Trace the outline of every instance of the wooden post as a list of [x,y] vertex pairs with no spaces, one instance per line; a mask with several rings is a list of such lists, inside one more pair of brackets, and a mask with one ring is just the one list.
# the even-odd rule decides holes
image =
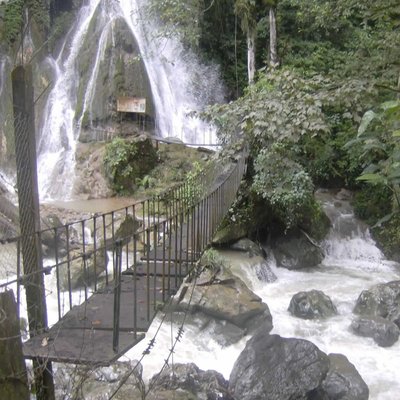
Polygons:
[[[36,151],[32,73],[31,67],[17,66],[12,73],[13,102],[14,118],[15,146],[17,173],[17,181],[19,204],[20,227],[22,239],[23,271],[27,277],[23,283],[25,287],[28,313],[29,331],[31,337],[41,333],[47,326],[47,317],[43,273],[38,271],[43,270],[40,238],[35,233],[40,231],[40,222],[38,188],[37,180]],[[54,400],[54,388],[51,363],[44,360],[37,359],[33,361],[34,369],[37,400]]]
[[20,333],[19,319],[17,317],[17,308],[12,290],[0,294],[0,352],[1,356],[0,371],[0,398],[10,400],[29,400],[30,396],[29,392],[26,368],[22,351],[22,343]]

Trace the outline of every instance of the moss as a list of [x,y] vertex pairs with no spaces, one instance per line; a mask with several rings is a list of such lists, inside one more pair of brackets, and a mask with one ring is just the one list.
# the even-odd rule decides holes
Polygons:
[[137,181],[141,179],[151,171],[155,167],[158,158],[157,153],[149,139],[145,138],[139,138],[135,140],[126,140],[119,138],[115,138],[111,143],[106,146],[106,151],[104,159],[104,163],[106,174],[114,190],[121,194],[128,194],[133,192],[137,186]]
[[370,185],[364,185],[359,191],[355,193],[354,199],[352,203],[356,216],[371,225],[375,225],[378,220],[391,212],[392,204],[392,193],[388,187],[381,185],[377,185],[372,189]]
[[386,256],[387,257],[394,260],[400,262],[400,213],[396,213],[389,221],[371,229],[374,238]]
[[321,205],[316,201],[314,200],[304,211],[302,222],[299,224],[299,228],[300,228],[306,232],[314,239],[318,241],[322,240],[327,234],[329,230],[331,224],[329,219],[322,209]]

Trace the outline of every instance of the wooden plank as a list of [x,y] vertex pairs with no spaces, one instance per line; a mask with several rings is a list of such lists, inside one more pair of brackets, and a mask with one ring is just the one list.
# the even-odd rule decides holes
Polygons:
[[115,361],[131,348],[144,338],[144,334],[139,334],[135,337],[134,332],[121,332],[119,338],[119,352],[114,352],[112,347],[113,339],[113,335],[112,331],[107,331],[92,329],[76,330],[78,329],[61,329],[57,331],[55,330],[36,336],[25,343],[23,349],[25,358],[32,359],[36,357],[42,358],[51,361],[68,363],[85,364],[108,365]]
[[177,277],[184,278],[187,274],[187,263],[182,263],[181,265],[177,265],[176,263],[165,261],[165,263],[161,262],[151,262],[147,263],[144,259],[143,262],[130,267],[121,274],[126,275],[131,275],[133,276],[136,272],[136,276],[139,277],[150,275],[151,276],[168,277],[172,278]]
[[[112,349],[113,322],[114,308],[114,281],[91,296],[88,300],[79,306],[75,306],[58,322],[48,332],[30,339],[24,345],[24,358],[42,357],[53,361],[77,363],[97,363],[107,365],[117,358],[142,339],[156,313],[157,308],[169,298],[169,292],[175,291],[180,281],[171,276],[165,278],[154,276],[141,276],[134,280],[132,276],[122,276],[121,285],[120,328],[120,351],[115,355]],[[136,306],[136,324],[134,320],[134,312]],[[42,346],[43,340],[48,344]],[[137,335],[135,339],[135,330]]]

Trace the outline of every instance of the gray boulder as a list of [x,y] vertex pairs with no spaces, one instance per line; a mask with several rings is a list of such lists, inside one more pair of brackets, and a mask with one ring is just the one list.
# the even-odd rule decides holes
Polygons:
[[[228,269],[221,267],[215,270],[206,268],[195,282],[184,282],[176,298],[169,307],[169,311],[176,313],[189,311],[189,321],[201,329],[212,328],[214,336],[219,337],[218,342],[224,345],[232,344],[248,333],[253,331],[262,324],[267,327],[268,333],[272,328],[272,318],[267,304],[263,303],[260,297],[253,293],[244,283],[241,279],[234,275]],[[226,336],[227,331],[232,332]]]
[[298,233],[278,238],[275,242],[273,249],[276,260],[279,267],[283,267],[292,270],[314,267],[321,263],[324,257],[324,253],[320,247],[310,241],[304,234]]
[[351,328],[354,333],[360,336],[369,337],[373,338],[378,345],[382,347],[390,347],[399,339],[400,331],[398,327],[395,323],[381,317],[377,316],[375,317],[361,317],[353,321],[351,325]]
[[109,258],[102,248],[96,251],[94,249],[92,245],[87,245],[85,251],[85,255],[83,255],[81,250],[72,250],[70,254],[69,273],[68,270],[68,263],[62,263],[58,270],[60,289],[63,291],[68,291],[70,283],[72,290],[83,287],[92,285],[95,281],[99,279],[100,275],[105,272]]
[[261,247],[260,245],[259,245],[247,238],[244,238],[239,240],[230,246],[230,249],[247,253],[250,257],[256,256],[265,257],[265,252]]
[[149,394],[148,399],[160,399],[171,400],[175,399],[212,400],[232,400],[227,391],[228,383],[220,373],[211,370],[205,371],[200,370],[194,363],[189,364],[175,364],[173,368],[169,367],[164,369],[161,373],[156,375],[150,380],[149,385],[152,389]]
[[371,289],[362,291],[357,301],[353,312],[361,316],[381,317],[393,322],[400,328],[400,281],[392,281],[387,283],[375,285]]
[[277,279],[276,275],[274,273],[269,266],[266,261],[256,264],[251,268],[253,268],[258,279],[262,282],[271,283],[276,281]]
[[329,357],[310,342],[302,339],[290,338],[283,338],[277,335],[270,335],[260,328],[251,339],[247,342],[246,346],[235,363],[229,379],[229,388],[234,398],[242,400],[261,400],[308,399],[317,390],[327,375],[330,364]]
[[328,400],[368,400],[369,396],[369,391],[368,387],[352,363],[342,354],[329,354],[330,366],[327,376],[323,381],[319,389],[310,400],[320,400],[325,398]]
[[200,311],[214,318],[227,321],[241,327],[245,327],[249,325],[250,320],[261,316],[268,310],[268,306],[262,302],[261,298],[255,294],[245,285],[243,281],[231,273],[229,270],[223,268],[217,274],[211,273],[208,280],[206,271],[206,280],[201,281],[197,284],[189,304],[189,299],[190,289],[185,297],[180,301],[179,305],[185,309],[189,306],[192,311]]
[[291,314],[297,317],[305,319],[314,319],[327,318],[333,316],[337,314],[337,310],[335,306],[332,302],[330,298],[321,291],[317,290],[313,290],[305,292],[300,292],[294,295],[291,300],[288,310]]

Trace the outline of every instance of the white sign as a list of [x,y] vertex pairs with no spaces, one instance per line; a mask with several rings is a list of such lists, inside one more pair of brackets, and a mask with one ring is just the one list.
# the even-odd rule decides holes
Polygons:
[[136,113],[145,113],[146,111],[146,99],[144,98],[122,97],[117,98],[117,111],[121,112]]

